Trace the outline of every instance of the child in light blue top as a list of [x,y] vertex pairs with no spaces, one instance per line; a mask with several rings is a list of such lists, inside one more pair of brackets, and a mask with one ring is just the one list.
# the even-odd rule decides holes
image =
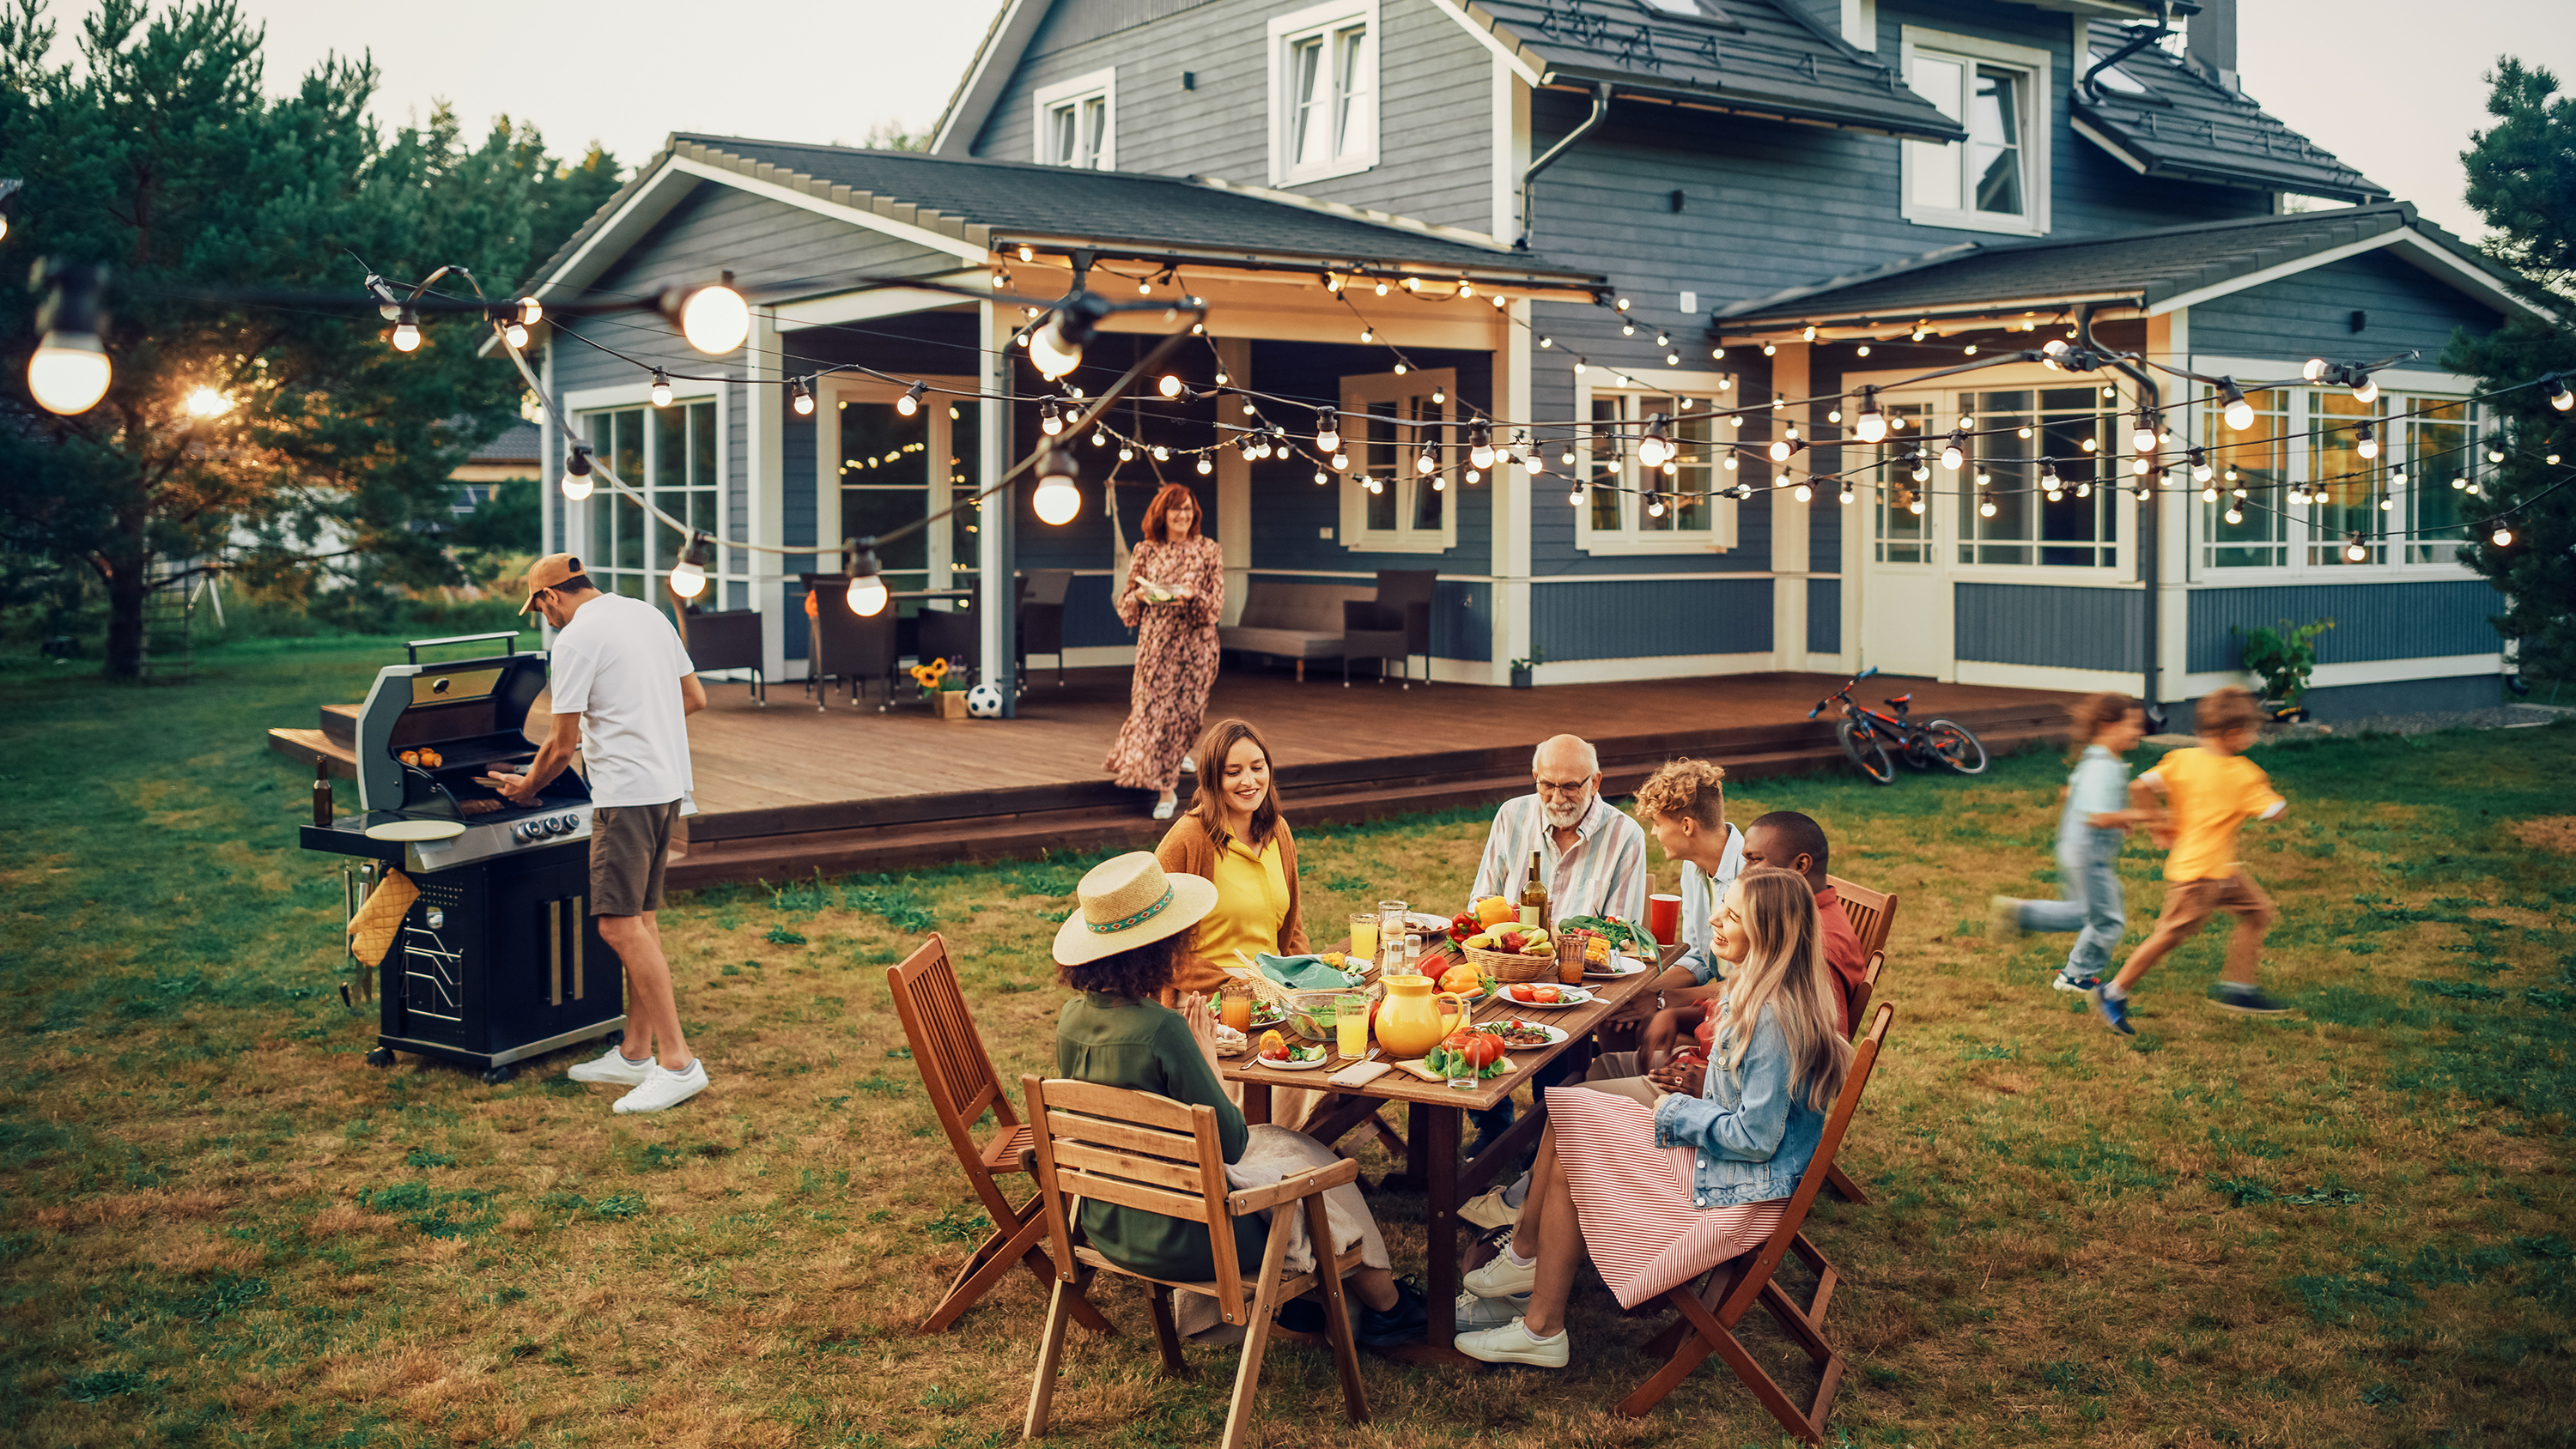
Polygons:
[[2097,991],[2111,952],[2125,933],[2125,908],[2116,869],[2128,826],[2144,822],[2147,814],[2130,806],[2128,768],[2121,757],[2139,741],[2145,731],[2143,710],[2124,694],[2100,693],[2083,698],[2074,708],[2072,738],[2080,752],[2068,782],[2056,849],[2066,898],[2056,901],[1993,897],[1988,936],[2010,942],[2024,932],[2078,932],[2068,957],[2052,984],[2057,990],[2089,994]]

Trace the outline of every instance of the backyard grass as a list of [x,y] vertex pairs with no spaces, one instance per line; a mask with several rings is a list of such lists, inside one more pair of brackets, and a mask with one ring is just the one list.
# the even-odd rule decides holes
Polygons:
[[[0,853],[0,1007],[11,1069],[0,1080],[0,1437],[12,1444],[1002,1445],[1016,1440],[1042,1298],[1019,1276],[939,1338],[912,1332],[982,1226],[913,1073],[881,974],[927,928],[949,934],[982,1027],[1006,1076],[1052,1064],[1049,940],[1083,861],[700,892],[664,912],[688,1026],[716,1077],[707,1095],[664,1118],[612,1118],[612,1090],[564,1083],[558,1056],[497,1089],[447,1067],[366,1067],[374,1022],[338,1002],[338,869],[294,848],[307,777],[264,751],[261,730],[360,692],[384,646],[307,640],[216,654],[187,689],[132,689],[34,671],[0,675],[0,778],[15,824]],[[2250,862],[2282,906],[2265,973],[2299,1015],[2254,1021],[2206,1007],[2223,931],[2183,950],[2139,996],[2140,1037],[2121,1041],[2045,983],[2065,937],[1997,949],[1981,937],[1988,893],[2047,893],[2059,764],[2024,754],[1974,782],[1910,777],[1884,791],[1839,776],[1743,782],[1730,813],[1799,807],[1828,825],[1838,874],[1901,894],[1884,993],[1899,1016],[1844,1160],[1877,1204],[1823,1208],[1811,1232],[1846,1268],[1831,1329],[1851,1356],[1834,1430],[1857,1445],[2528,1445],[2576,1441],[2576,1200],[2567,1141],[2576,1038],[2576,728],[2284,745],[2257,755],[2294,803],[2287,822],[2250,831]],[[1596,1282],[1577,1295],[1575,1370],[1449,1374],[1365,1361],[1375,1423],[1346,1427],[1326,1359],[1293,1346],[1273,1352],[1261,1401],[1270,1445],[1772,1445],[1778,1431],[1713,1363],[1643,1422],[1601,1412],[1648,1370],[1633,1350],[1654,1325],[1620,1317]],[[1221,1424],[1234,1353],[1193,1350],[1194,1381],[1154,1378],[1142,1300],[1122,1287],[1102,1295],[1122,1338],[1073,1337],[1055,1439],[1084,1446],[1205,1444]],[[1446,903],[1464,894],[1483,827],[1458,817],[1302,835],[1313,920],[1389,894]],[[1420,1259],[1419,1199],[1378,1197],[1401,1268]],[[2135,925],[2152,918],[2156,861],[2140,846],[2123,863]]]

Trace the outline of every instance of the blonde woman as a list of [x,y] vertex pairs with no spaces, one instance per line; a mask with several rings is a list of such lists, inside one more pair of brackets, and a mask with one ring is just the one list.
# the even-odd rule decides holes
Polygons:
[[1457,1311],[1457,1350],[1484,1361],[1563,1368],[1571,1356],[1563,1315],[1581,1257],[1588,1255],[1623,1307],[1633,1307],[1758,1244],[1769,1234],[1811,1159],[1854,1052],[1840,1030],[1839,987],[1824,958],[1815,897],[1805,878],[1785,869],[1753,869],[1738,878],[1712,922],[1717,954],[1743,953],[1719,1003],[1712,1060],[1654,1070],[1631,1095],[1583,1087],[1553,1088],[1530,1195],[1507,1250],[1467,1276]]

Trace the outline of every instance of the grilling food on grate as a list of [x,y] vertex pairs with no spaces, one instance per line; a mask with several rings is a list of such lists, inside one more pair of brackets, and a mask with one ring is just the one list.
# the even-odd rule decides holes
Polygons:
[[400,762],[406,766],[419,767],[421,763],[419,752],[414,750],[407,750],[399,753],[397,757]]
[[472,799],[459,802],[459,808],[462,813],[469,815],[496,813],[504,808],[503,802],[497,800],[479,799]]

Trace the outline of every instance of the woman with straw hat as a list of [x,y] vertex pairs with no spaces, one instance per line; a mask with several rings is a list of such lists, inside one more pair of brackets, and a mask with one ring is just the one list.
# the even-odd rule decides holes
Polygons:
[[[1077,887],[1078,908],[1062,925],[1053,947],[1061,982],[1081,993],[1062,1008],[1057,1035],[1059,1076],[1155,1094],[1215,1111],[1222,1150],[1229,1165],[1242,1161],[1254,1135],[1225,1089],[1217,1063],[1214,1019],[1204,995],[1185,995],[1177,1012],[1155,999],[1188,954],[1190,932],[1216,905],[1217,887],[1204,877],[1166,872],[1153,854],[1139,851],[1115,857],[1088,871]],[[1168,1281],[1206,1281],[1216,1275],[1206,1226],[1139,1209],[1085,1200],[1078,1219],[1092,1246],[1122,1267]],[[1365,1224],[1363,1265],[1349,1281],[1364,1307],[1356,1337],[1372,1347],[1407,1341],[1419,1335],[1427,1318],[1420,1294],[1397,1286],[1381,1241],[1355,1189],[1334,1189],[1342,1208]],[[1260,1130],[1264,1151],[1300,1155],[1316,1166],[1332,1165],[1331,1149],[1303,1135],[1267,1125]],[[1236,1232],[1239,1265],[1246,1273],[1258,1272],[1266,1236],[1263,1229]]]

